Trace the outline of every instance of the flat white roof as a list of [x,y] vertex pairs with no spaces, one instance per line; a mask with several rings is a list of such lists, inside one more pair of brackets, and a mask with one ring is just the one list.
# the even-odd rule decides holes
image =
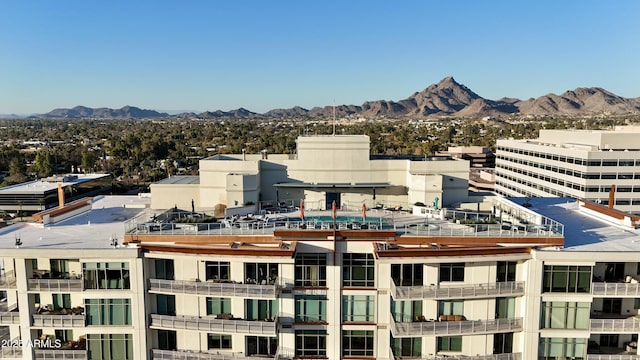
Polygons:
[[125,234],[124,221],[133,217],[143,211],[150,203],[150,198],[134,196],[100,196],[95,198],[90,210],[55,224],[46,226],[36,223],[18,223],[0,229],[0,249],[16,249],[15,240],[18,236],[22,242],[21,249],[89,249],[112,248],[110,238],[115,235],[121,245]]
[[[6,187],[0,189],[0,194],[7,194],[44,193],[44,192],[57,189],[57,182],[52,182],[44,181],[44,179],[22,183]],[[109,174],[78,174],[76,179],[68,179],[62,183],[62,186],[68,186],[110,176]]]
[[[531,205],[530,210],[562,223],[564,225],[565,247],[559,251],[609,252],[640,252],[640,230],[627,228],[592,217],[578,210],[578,204],[574,198],[530,198],[529,202]],[[509,198],[509,200],[521,205],[526,202],[527,198]]]

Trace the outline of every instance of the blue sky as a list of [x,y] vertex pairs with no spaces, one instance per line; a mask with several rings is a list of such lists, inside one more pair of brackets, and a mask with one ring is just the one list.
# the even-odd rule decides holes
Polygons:
[[125,105],[164,110],[228,110],[243,107],[259,112],[298,105],[307,108],[335,104],[359,104],[368,100],[400,100],[450,75],[485,98],[495,99],[505,96],[529,98],[586,86],[599,86],[625,97],[640,97],[640,0],[603,1],[370,1],[170,1],[4,0],[0,2],[0,113],[43,113],[58,107],[86,106],[119,108]]

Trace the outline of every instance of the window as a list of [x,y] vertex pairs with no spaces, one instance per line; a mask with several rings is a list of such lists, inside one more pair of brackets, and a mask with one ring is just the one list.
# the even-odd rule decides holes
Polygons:
[[640,298],[635,298],[634,301],[634,309],[640,309]]
[[275,284],[278,277],[278,264],[266,263],[245,263],[245,282],[251,284]]
[[374,336],[372,330],[342,330],[342,344],[343,348],[342,352],[342,356],[374,356]]
[[177,340],[176,331],[166,330],[157,330],[158,338],[158,348],[162,350],[177,350]]
[[132,334],[87,334],[87,340],[88,360],[109,360],[113,359],[126,360],[134,360]]
[[209,333],[207,336],[208,349],[232,349],[232,335],[217,334],[213,334]]
[[415,300],[413,301],[392,301],[391,306],[391,312],[393,316],[394,321],[399,322],[407,322],[420,321],[423,315],[422,308],[422,300]]
[[70,294],[52,294],[52,303],[55,310],[66,309],[70,309],[72,308]]
[[176,312],[175,311],[175,295],[156,294],[157,314],[175,316]]
[[606,263],[604,275],[604,282],[617,281],[622,281],[625,277],[625,270],[624,272],[625,263]]
[[579,338],[540,338],[539,351],[539,355],[538,359],[545,360],[577,359],[585,359],[587,351],[587,339]]
[[541,328],[562,329],[589,329],[590,313],[590,303],[582,302],[543,302],[541,317],[542,315]]
[[345,253],[343,260],[343,287],[375,287],[375,272],[373,255],[369,254]]
[[618,298],[605,298],[604,297],[603,302],[602,312],[606,314],[614,314],[618,315],[622,313],[622,299]]
[[50,259],[50,270],[51,278],[69,278],[69,260],[65,259]]
[[516,275],[516,262],[508,261],[510,262],[502,261],[498,261],[497,264],[497,282],[510,282],[515,281]]
[[64,330],[60,329],[54,331],[55,337],[56,340],[60,340],[63,343],[67,343],[74,340],[73,334],[73,330]]
[[278,304],[276,300],[268,300],[246,299],[246,319],[252,321],[274,321],[277,316],[278,312]]
[[397,338],[399,339],[392,338],[391,341],[392,350],[395,357],[412,357],[421,358],[422,338],[417,337],[415,338]]
[[618,348],[619,346],[619,336],[616,334],[601,334],[600,337],[599,345],[602,347],[611,347]]
[[295,355],[297,357],[326,357],[326,339],[327,335],[324,330],[299,330],[294,332],[296,340]]
[[206,280],[226,280],[230,279],[230,262],[218,262],[208,261],[205,263],[206,269]]
[[494,334],[493,341],[494,339],[493,346],[493,354],[507,354],[513,352],[513,333],[498,333]]
[[83,263],[83,272],[85,289],[130,289],[129,270],[129,263],[125,262],[117,262],[101,263],[90,262],[88,263]]
[[273,357],[277,351],[278,345],[278,338],[276,337],[250,336],[246,336],[246,340],[247,356],[261,355]]
[[327,309],[327,300],[325,296],[316,296],[310,295],[304,296],[295,296],[295,322],[327,322],[327,317],[326,313]]
[[438,316],[445,315],[463,315],[464,309],[464,300],[448,300],[444,301],[438,301]]
[[465,269],[464,263],[441,263],[440,266],[440,282],[455,281],[464,281],[464,267]]
[[453,352],[454,351],[458,352],[462,351],[462,336],[456,336],[452,337],[437,337],[437,352],[444,351],[449,351]]
[[374,322],[375,307],[374,296],[356,295],[349,295],[347,296],[343,296],[343,313],[342,322]]
[[87,325],[132,325],[130,299],[86,299],[85,302]]
[[497,319],[513,319],[515,316],[515,298],[511,297],[503,297],[501,298],[496,298],[496,302],[495,317]]
[[326,264],[327,266],[326,254],[314,253],[303,253],[296,256],[295,263],[295,287],[326,287]]
[[207,315],[231,314],[231,299],[229,298],[207,297],[206,301],[207,305]]
[[391,276],[396,286],[423,286],[423,264],[391,264]]
[[174,260],[170,259],[155,259],[154,264],[155,262],[155,278],[157,279],[174,280]]
[[590,292],[591,274],[591,266],[577,266],[555,265],[544,265],[543,288],[543,292],[559,292],[582,293],[586,293]]

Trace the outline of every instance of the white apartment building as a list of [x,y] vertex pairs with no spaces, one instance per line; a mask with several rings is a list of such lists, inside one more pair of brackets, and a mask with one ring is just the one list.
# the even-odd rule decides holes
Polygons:
[[[497,140],[496,180],[495,189],[497,193],[506,196],[520,196],[537,197],[554,196],[586,199],[613,206],[617,209],[628,212],[640,213],[640,144],[640,127],[617,127],[614,131],[594,130],[540,130],[539,138],[534,140]],[[610,199],[611,190],[615,185],[614,196]],[[614,203],[609,204],[612,198]]]
[[[360,221],[352,214],[339,212],[335,219],[312,218],[327,212],[308,213],[303,225],[293,221],[279,224],[259,223],[237,227],[182,221],[145,207],[144,199],[136,197],[100,197],[66,213],[64,208],[48,213],[49,224],[17,224],[0,230],[0,298],[1,358],[44,359],[393,359],[409,358],[430,359],[640,359],[635,350],[640,327],[640,285],[640,246],[639,219],[597,204],[562,198],[533,198],[529,204],[497,198],[492,216],[417,208],[417,215],[368,211]],[[37,338],[52,340],[40,347],[31,347]]]

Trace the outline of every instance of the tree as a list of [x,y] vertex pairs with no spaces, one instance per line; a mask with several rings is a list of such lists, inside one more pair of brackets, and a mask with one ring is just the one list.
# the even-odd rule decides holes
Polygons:
[[53,164],[51,155],[49,151],[45,150],[40,150],[36,155],[34,163],[34,169],[38,174],[38,175],[42,177],[46,177],[51,176],[54,172]]
[[98,157],[97,156],[94,152],[90,151],[86,152],[82,152],[82,163],[83,171],[84,173],[91,172],[92,172]]

